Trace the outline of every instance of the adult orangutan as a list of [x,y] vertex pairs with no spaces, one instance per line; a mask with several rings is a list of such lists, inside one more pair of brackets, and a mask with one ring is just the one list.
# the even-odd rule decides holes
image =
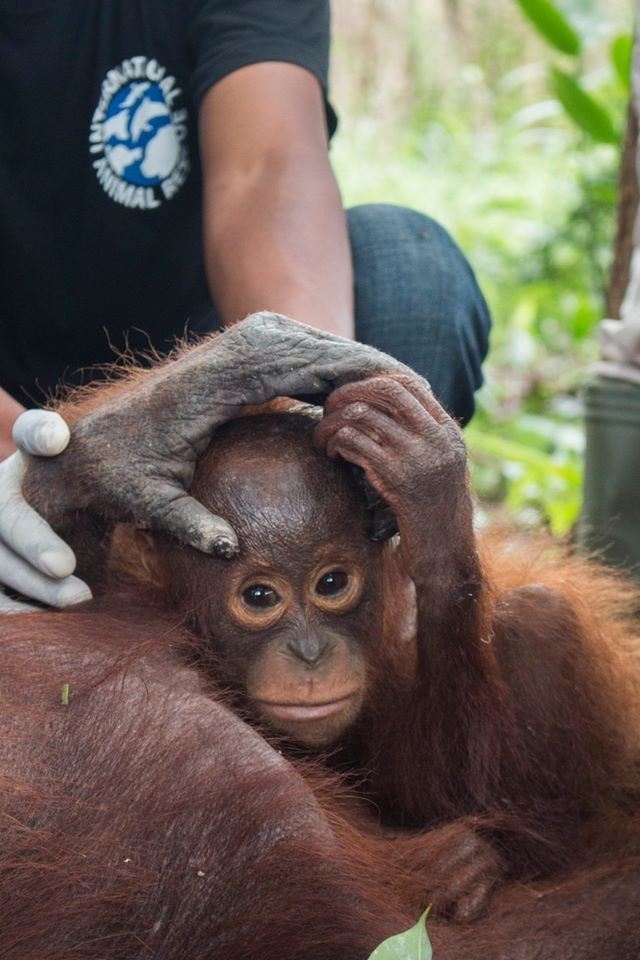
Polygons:
[[[333,748],[333,762],[363,778],[362,793],[376,804],[394,839],[402,877],[413,877],[438,908],[464,918],[479,914],[500,874],[525,878],[553,871],[577,877],[556,890],[552,916],[573,925],[564,944],[597,942],[598,931],[580,918],[584,904],[615,890],[618,939],[609,956],[631,957],[638,946],[637,922],[629,929],[628,917],[637,907],[633,797],[637,725],[619,608],[626,594],[620,585],[565,560],[526,567],[515,554],[480,559],[472,527],[464,448],[458,431],[420,380],[406,374],[343,384],[329,397],[321,423],[297,414],[262,415],[219,428],[208,453],[200,461],[190,492],[233,524],[241,542],[237,559],[209,558],[158,537],[144,556],[149,578],[162,586],[196,636],[187,646],[189,657],[232,693],[232,703],[307,750]],[[154,378],[167,390],[166,367],[63,412],[74,424],[77,446],[55,464],[33,465],[30,494],[46,508],[56,471],[83,494],[88,482],[76,466],[101,437],[85,425],[154,393]],[[509,948],[504,957],[535,956],[526,926],[539,921],[517,897],[513,915],[507,893],[484,923],[484,949]],[[349,466],[327,462],[324,452],[357,465],[397,519],[400,543],[372,543],[367,537],[369,515]],[[97,611],[93,629],[112,654],[112,634],[122,629]],[[101,519],[113,515],[108,496],[84,502],[85,512]],[[51,632],[55,617],[27,621],[27,636]],[[558,943],[558,926],[548,915],[549,942]],[[413,606],[408,581],[415,587],[415,630],[409,631]],[[80,630],[80,649],[86,651],[91,627]],[[586,858],[603,872],[587,877]],[[121,814],[108,802],[106,812],[116,821]],[[249,380],[255,357],[244,356]],[[85,613],[64,620],[79,627]],[[68,683],[76,685],[68,655]],[[231,790],[244,792],[240,777]],[[142,595],[125,602],[140,606]],[[369,829],[358,813],[359,830]]]
[[[187,640],[166,618],[131,603],[114,608],[3,617],[0,633],[0,954],[4,960],[241,960],[254,955],[266,960],[365,960],[380,940],[413,924],[418,916],[422,884],[440,864],[432,856],[420,858],[420,838],[403,838],[406,850],[373,835],[369,813],[353,811],[341,785],[323,780],[320,770],[292,765],[232,713],[197,670],[182,663]],[[604,869],[586,870],[564,883],[508,887],[496,895],[489,915],[471,924],[428,923],[437,960],[534,960],[551,955],[555,960],[637,960],[640,937],[637,920],[638,864],[630,857]]]

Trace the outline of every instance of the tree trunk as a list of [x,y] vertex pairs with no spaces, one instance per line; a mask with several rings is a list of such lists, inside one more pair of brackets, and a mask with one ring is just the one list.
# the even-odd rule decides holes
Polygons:
[[638,120],[631,96],[629,105],[627,126],[619,178],[619,197],[617,230],[614,245],[614,254],[607,297],[606,317],[619,319],[621,305],[630,278],[630,263],[633,246],[634,224],[638,207],[638,175],[636,158],[638,142]]

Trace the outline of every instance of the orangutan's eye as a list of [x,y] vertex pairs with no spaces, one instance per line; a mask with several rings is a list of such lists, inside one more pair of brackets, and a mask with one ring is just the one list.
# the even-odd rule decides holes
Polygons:
[[327,573],[322,576],[317,583],[315,589],[317,594],[324,597],[330,597],[342,593],[346,588],[349,582],[349,576],[343,571],[335,570]]
[[242,594],[242,601],[249,607],[261,609],[270,608],[274,607],[281,602],[281,597],[273,588],[265,584],[253,584],[245,589]]

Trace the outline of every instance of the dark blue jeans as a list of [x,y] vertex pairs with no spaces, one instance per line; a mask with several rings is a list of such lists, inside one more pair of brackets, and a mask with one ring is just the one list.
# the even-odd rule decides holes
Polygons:
[[[350,208],[347,215],[354,266],[356,338],[399,359],[426,378],[445,409],[464,425],[474,412],[474,393],[482,384],[481,364],[487,352],[490,318],[487,306],[469,263],[443,227],[429,217],[410,209],[393,205],[373,204]],[[204,333],[216,328],[220,322],[212,313],[208,295],[203,317],[192,317],[191,330]]]
[[356,336],[359,341],[372,345],[395,357],[414,369],[429,381],[436,395],[447,411],[463,423],[468,422],[474,411],[474,392],[482,383],[481,365],[488,348],[489,312],[470,265],[446,231],[435,221],[413,210],[391,205],[374,204],[352,208],[347,213],[354,264],[355,286]]

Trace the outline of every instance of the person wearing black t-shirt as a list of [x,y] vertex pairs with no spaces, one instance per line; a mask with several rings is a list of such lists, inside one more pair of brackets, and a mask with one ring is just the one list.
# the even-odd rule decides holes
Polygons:
[[254,310],[268,309],[375,346],[410,365],[429,380],[443,405],[464,423],[471,415],[487,344],[489,320],[486,305],[467,261],[439,224],[416,212],[388,205],[369,205],[344,212],[326,149],[337,122],[328,100],[329,0],[35,0],[0,0],[0,257],[0,460],[12,451],[11,426],[24,406],[37,406],[61,383],[86,382],[123,349],[169,351],[176,337],[197,335],[235,322]]

